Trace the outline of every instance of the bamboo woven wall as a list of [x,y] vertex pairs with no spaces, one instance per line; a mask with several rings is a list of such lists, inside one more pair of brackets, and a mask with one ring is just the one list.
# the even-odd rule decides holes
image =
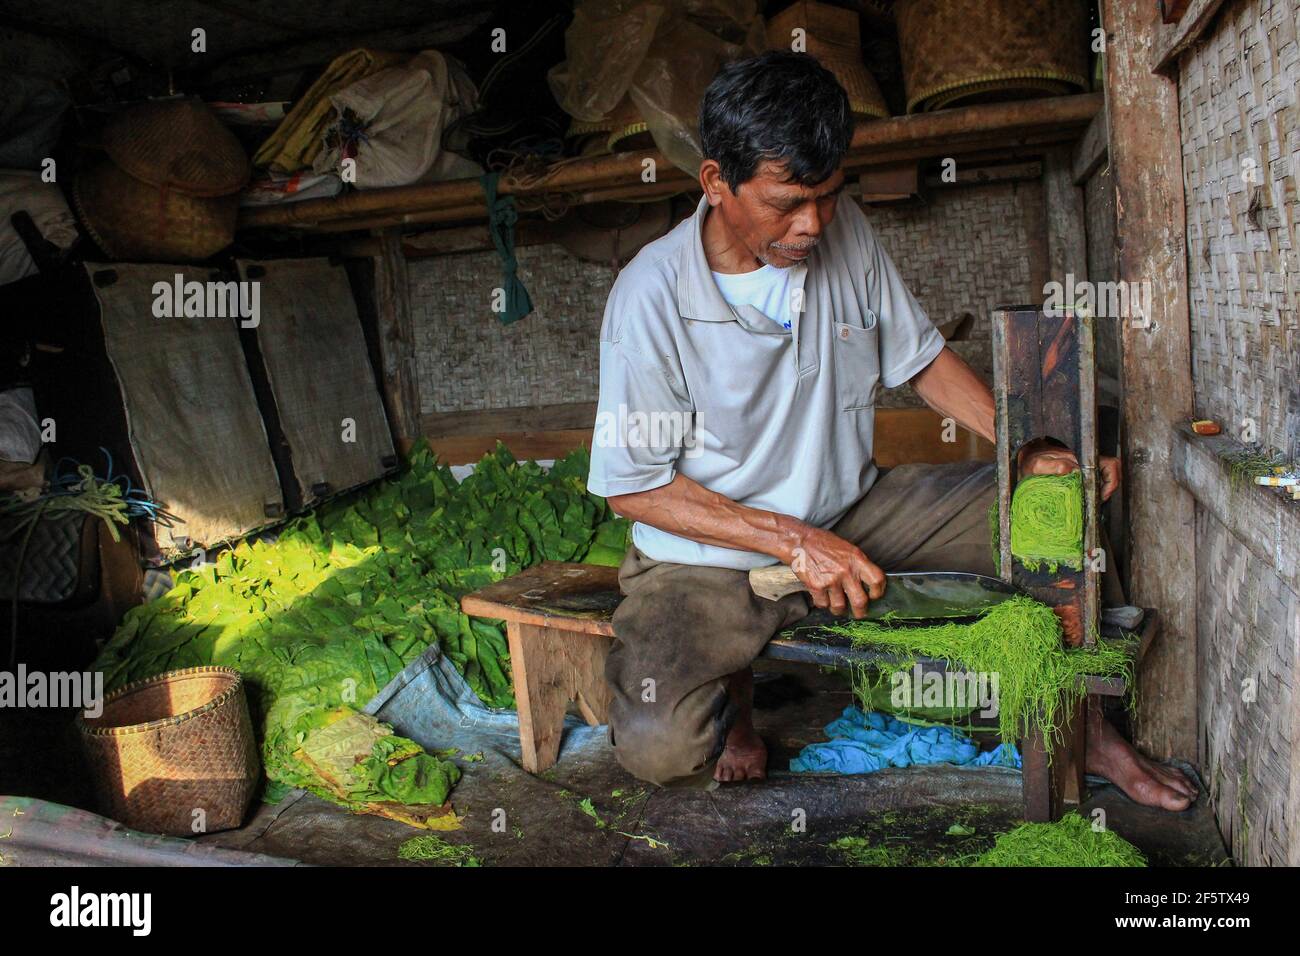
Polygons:
[[[1300,459],[1300,264],[1295,247],[1300,216],[1300,118],[1296,91],[1300,57],[1297,35],[1300,0],[1250,0],[1226,5],[1209,36],[1181,59],[1179,93],[1187,204],[1189,277],[1196,412],[1222,421],[1236,435],[1246,419],[1255,420],[1262,445]],[[1221,830],[1240,863],[1300,863],[1300,834],[1292,834],[1300,799],[1292,780],[1299,723],[1294,692],[1300,651],[1300,599],[1291,586],[1214,515],[1250,513],[1261,490],[1249,485],[1219,492],[1222,501],[1197,501],[1198,604],[1200,760],[1214,799]],[[1274,562],[1291,567],[1300,559],[1300,541],[1283,539]],[[1256,701],[1245,701],[1242,680],[1255,680]]]
[[[519,270],[537,310],[513,326],[502,326],[489,309],[491,290],[500,283],[500,265],[495,253],[475,253],[412,261],[409,272],[423,413],[482,410],[596,401],[599,327],[607,294],[616,273],[608,267],[579,261],[554,245],[518,249]],[[928,205],[904,208],[870,208],[867,214],[912,290],[938,324],[971,311],[977,319],[973,341],[959,344],[960,353],[987,377],[991,377],[989,314],[994,306],[1010,300],[1035,301],[1042,295],[1032,281],[1034,267],[1027,249],[1041,242],[1042,192],[1038,182],[994,184],[938,191]],[[886,393],[886,405],[919,404],[908,388]]]
[[1200,645],[1198,668],[1201,769],[1215,807],[1220,829],[1237,862],[1249,865],[1288,865],[1295,808],[1290,794],[1295,708],[1296,629],[1300,628],[1300,599],[1205,508],[1197,508],[1197,579],[1206,583],[1196,616]]
[[1300,259],[1295,248],[1300,211],[1300,114],[1295,91],[1300,70],[1300,47],[1297,43],[1298,0],[1254,0],[1229,5],[1210,38],[1183,58],[1180,80],[1180,103],[1187,201],[1195,389],[1198,414],[1221,418],[1238,428],[1243,419],[1255,419],[1262,444],[1300,458],[1300,328],[1296,304],[1300,298]]

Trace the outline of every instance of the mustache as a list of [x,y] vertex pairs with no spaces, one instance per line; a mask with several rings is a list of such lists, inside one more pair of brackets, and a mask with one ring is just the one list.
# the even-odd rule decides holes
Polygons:
[[777,242],[770,243],[769,248],[779,250],[800,252],[809,250],[819,245],[820,239],[814,239],[801,243],[784,244]]

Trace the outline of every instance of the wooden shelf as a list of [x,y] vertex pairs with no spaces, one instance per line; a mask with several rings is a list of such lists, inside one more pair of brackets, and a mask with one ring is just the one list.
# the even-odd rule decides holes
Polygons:
[[[860,123],[843,166],[850,173],[911,160],[978,157],[1076,141],[1103,106],[1103,95],[1097,93],[973,106]],[[364,230],[470,222],[483,219],[487,211],[478,179],[462,180],[353,192],[338,197],[246,209],[241,213],[240,230],[279,228],[323,232]],[[697,180],[674,167],[658,151],[566,160],[524,181],[504,176],[498,184],[498,194],[533,199],[559,195],[570,205],[621,199],[645,200],[698,189]],[[655,180],[646,183],[642,178],[647,159],[653,161]]]

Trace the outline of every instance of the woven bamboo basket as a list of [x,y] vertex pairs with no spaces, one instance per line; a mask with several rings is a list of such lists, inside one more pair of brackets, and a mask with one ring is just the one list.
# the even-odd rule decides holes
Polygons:
[[240,673],[228,667],[207,666],[173,671],[127,685],[106,697],[100,717],[78,716],[77,723],[102,813],[134,829],[177,836],[187,836],[239,827],[262,775]]
[[833,73],[848,95],[851,111],[860,117],[889,118],[890,112],[877,81],[865,66],[861,53],[858,16],[856,12],[809,0],[801,0],[767,21],[767,40],[770,48],[790,50],[795,28],[804,29],[805,50]]
[[74,202],[87,230],[104,251],[114,259],[136,261],[191,261],[207,259],[233,242],[238,212],[238,194],[213,197],[199,197],[166,187],[151,185],[134,178],[110,161],[104,161],[78,175],[73,187]]
[[617,151],[634,151],[654,148],[654,141],[648,130],[648,126],[630,96],[624,96],[617,106],[607,115],[596,121],[584,121],[573,119],[566,134],[571,139],[579,140],[577,152],[582,155],[600,155]]
[[125,110],[113,117],[104,130],[102,144],[106,153],[119,168],[141,182],[194,196],[209,197],[222,196],[241,191],[250,177],[250,164],[239,141],[216,117],[204,103],[191,98],[147,103]]
[[900,49],[909,113],[936,110],[958,105],[1067,94],[1087,89],[1088,61],[1087,31],[1088,11],[1086,0],[899,0],[896,9]]

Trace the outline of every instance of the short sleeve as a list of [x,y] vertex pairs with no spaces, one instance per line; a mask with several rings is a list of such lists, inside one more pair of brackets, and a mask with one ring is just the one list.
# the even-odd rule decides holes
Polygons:
[[944,347],[944,340],[904,282],[896,267],[877,239],[861,210],[852,204],[860,222],[866,268],[868,305],[878,318],[881,380],[885,387],[894,388],[903,385],[934,361]]
[[[672,482],[680,455],[694,442],[694,410],[683,381],[674,342],[666,327],[678,318],[670,297],[659,293],[663,290],[637,290],[635,284],[619,281],[611,293],[600,343],[599,395],[587,486],[591,492],[605,497],[648,491]],[[672,315],[657,314],[671,309]]]

